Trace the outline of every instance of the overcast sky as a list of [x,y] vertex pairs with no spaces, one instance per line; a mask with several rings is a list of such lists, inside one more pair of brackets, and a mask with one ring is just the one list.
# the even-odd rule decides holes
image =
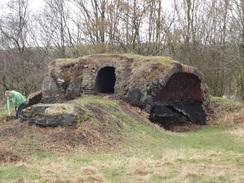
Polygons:
[[[30,0],[30,3],[31,7],[35,8],[36,9],[37,9],[42,6],[43,6],[44,2],[43,4],[43,0]],[[170,7],[170,2],[173,0],[162,0],[163,3],[168,7]],[[4,3],[5,4],[11,0],[0,0],[0,5],[1,7]]]
[[[43,0],[30,0],[30,6],[36,9],[37,9],[43,5]],[[2,6],[11,0],[0,0],[0,6]]]

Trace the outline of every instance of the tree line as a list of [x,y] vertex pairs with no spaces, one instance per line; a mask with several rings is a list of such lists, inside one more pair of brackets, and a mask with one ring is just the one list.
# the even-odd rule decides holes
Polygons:
[[204,81],[208,85],[210,93],[215,96],[234,95],[243,101],[244,97],[244,0],[170,0],[171,4],[166,6],[166,0],[44,0],[44,6],[34,11],[30,3],[35,3],[30,0],[9,0],[4,6],[4,10],[0,15],[0,86],[1,90],[10,89],[19,90],[27,94],[40,89],[40,84],[47,70],[47,63],[56,58],[74,58],[89,54],[102,53],[134,53],[144,55],[150,55],[167,56],[186,64],[197,67],[204,75]]

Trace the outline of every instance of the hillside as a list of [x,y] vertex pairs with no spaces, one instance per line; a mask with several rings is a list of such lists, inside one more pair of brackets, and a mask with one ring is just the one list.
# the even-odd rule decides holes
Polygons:
[[[30,138],[37,144],[44,142],[48,144],[40,145],[46,148],[51,141],[59,149],[67,145],[71,147],[75,147],[80,145],[91,146],[111,146],[122,143],[124,141],[128,141],[127,135],[130,136],[130,131],[138,133],[149,125],[152,125],[147,119],[143,117],[144,113],[140,111],[140,117],[137,112],[133,112],[138,108],[132,108],[127,104],[117,100],[105,99],[98,97],[89,97],[73,100],[66,104],[66,106],[71,105],[75,106],[81,114],[77,125],[64,128],[60,127],[56,128],[47,127],[49,128],[38,127],[34,125],[33,126],[26,122],[21,123],[20,121],[14,120],[10,122],[4,123],[1,129],[1,136],[2,138],[11,136],[18,139],[26,138]],[[154,129],[152,133],[156,132],[158,130]],[[58,110],[57,106],[54,110]]]
[[77,126],[68,127],[46,128],[14,120],[1,123],[0,134],[0,178],[1,182],[53,182],[57,183],[72,182],[164,182],[200,182],[204,180],[208,182],[242,182],[244,178],[244,155],[243,136],[244,126],[243,122],[244,116],[243,105],[218,98],[212,98],[209,120],[207,125],[190,132],[179,133],[167,131],[149,121],[147,114],[136,107],[132,107],[124,102],[113,99],[107,95],[81,98],[69,102],[80,108],[84,115]]

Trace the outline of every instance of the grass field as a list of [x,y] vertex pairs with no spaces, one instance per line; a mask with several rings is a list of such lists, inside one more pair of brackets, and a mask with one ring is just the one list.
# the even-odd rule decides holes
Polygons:
[[[244,182],[244,126],[243,122],[235,123],[234,119],[238,118],[244,119],[242,111],[236,108],[230,112],[217,116],[214,122],[202,128],[201,130],[181,133],[166,131],[157,126],[144,122],[140,122],[133,118],[127,113],[123,113],[117,102],[101,100],[99,98],[99,103],[102,103],[108,107],[113,106],[117,111],[113,110],[113,114],[110,119],[114,119],[122,124],[124,123],[121,128],[109,133],[118,136],[114,138],[110,136],[100,138],[105,138],[109,141],[117,141],[115,143],[100,145],[94,144],[70,146],[67,143],[64,150],[53,147],[56,143],[51,143],[50,139],[46,144],[47,149],[41,144],[37,144],[35,138],[28,133],[35,131],[37,135],[38,133],[45,130],[34,126],[27,127],[33,131],[26,131],[22,129],[22,137],[19,139],[11,137],[7,138],[1,137],[1,149],[15,153],[24,159],[17,161],[6,161],[1,163],[0,170],[0,183],[12,183],[47,183],[51,182],[56,183],[74,183],[91,182],[120,183],[176,183],[180,182],[191,183],[197,182],[206,183],[240,183]],[[7,128],[10,122],[6,122],[1,124],[1,130]],[[98,98],[91,101],[86,101],[83,103],[97,102]],[[122,118],[125,122],[121,121]]]

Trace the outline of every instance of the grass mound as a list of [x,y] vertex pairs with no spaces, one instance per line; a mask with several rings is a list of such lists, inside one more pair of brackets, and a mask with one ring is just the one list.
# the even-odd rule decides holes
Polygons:
[[[225,112],[219,108],[226,109],[225,113],[230,115],[229,107],[225,106],[227,101],[214,101],[211,107],[215,106],[211,123],[200,130],[181,133],[166,131],[150,123],[147,119],[146,114],[139,110],[119,101],[95,97],[74,100],[75,105],[81,109],[83,115],[77,127],[57,128],[41,128],[37,126],[26,123],[21,123],[16,120],[3,123],[0,129],[0,140],[6,144],[6,148],[27,158],[26,162],[19,162],[5,163],[5,165],[0,167],[0,179],[2,183],[31,182],[35,182],[39,183],[48,182],[104,182],[114,183],[123,182],[134,183],[138,182],[142,183],[155,182],[153,183],[194,182],[244,182],[244,155],[243,137],[234,133],[233,129],[238,129],[242,123],[224,122],[223,116],[219,116],[217,112]],[[235,103],[238,110],[243,108]]]
[[[105,99],[99,97],[83,98],[71,101],[70,103],[79,109],[80,113],[77,126],[52,128],[50,127],[43,128],[35,125],[31,125],[27,122],[20,122],[19,120],[15,120],[2,123],[2,127],[0,130],[0,139],[10,142],[12,147],[13,148],[28,154],[39,151],[48,152],[52,151],[55,152],[63,152],[67,150],[81,146],[85,146],[86,148],[103,147],[110,147],[119,146],[124,144],[130,142],[130,137],[145,130],[148,125],[152,125],[145,116],[146,114],[136,108],[132,107],[125,103],[120,101]],[[160,128],[153,128],[150,132],[151,134],[160,133]]]

